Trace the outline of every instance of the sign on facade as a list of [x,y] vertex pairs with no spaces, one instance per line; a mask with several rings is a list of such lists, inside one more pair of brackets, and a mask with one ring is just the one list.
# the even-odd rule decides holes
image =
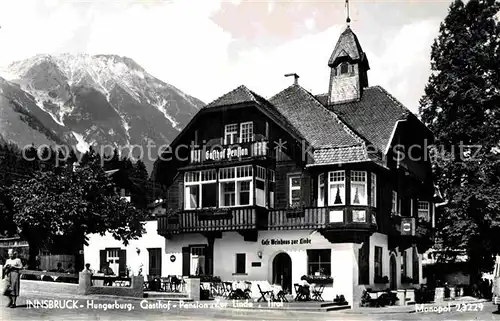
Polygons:
[[214,150],[206,151],[205,159],[208,160],[218,161],[219,160],[224,160],[233,158],[237,158],[249,156],[249,153],[248,148],[243,148],[239,146],[237,147],[232,147],[224,148],[220,150]]

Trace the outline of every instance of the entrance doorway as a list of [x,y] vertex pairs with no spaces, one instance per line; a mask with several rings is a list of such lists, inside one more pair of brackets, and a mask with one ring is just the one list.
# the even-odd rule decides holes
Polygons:
[[272,272],[273,274],[273,278],[272,283],[275,284],[280,285],[284,291],[292,292],[292,262],[290,256],[286,253],[280,253],[276,255],[273,261],[273,268]]
[[395,255],[390,255],[390,289],[392,290],[396,290],[397,288],[397,272],[396,270],[397,264]]
[[150,248],[148,249],[149,255],[149,274],[147,275],[154,277],[161,277],[161,269],[162,271],[161,260],[162,256],[161,253],[161,248]]

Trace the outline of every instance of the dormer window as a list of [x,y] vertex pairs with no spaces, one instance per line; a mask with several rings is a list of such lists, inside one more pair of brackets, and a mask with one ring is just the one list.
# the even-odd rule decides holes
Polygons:
[[347,74],[349,71],[349,64],[346,62],[342,62],[344,63],[341,63],[339,67],[340,71],[339,75]]

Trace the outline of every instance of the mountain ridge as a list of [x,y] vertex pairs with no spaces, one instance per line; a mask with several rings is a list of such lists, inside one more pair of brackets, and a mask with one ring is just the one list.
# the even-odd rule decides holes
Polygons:
[[[17,104],[17,113],[26,108],[46,128],[42,132],[55,135],[84,152],[88,145],[113,147],[140,146],[144,148],[149,144],[161,146],[170,142],[204,104],[202,101],[151,75],[131,58],[115,55],[64,54],[54,55],[40,54],[27,59],[12,62],[0,73],[0,77],[8,78],[0,80],[0,91],[5,97],[0,102],[0,106],[9,105],[24,96]],[[155,159],[143,159],[150,172]],[[5,133],[2,129],[2,119],[0,116],[0,133]],[[3,122],[12,122],[8,117],[4,117]],[[10,139],[17,143],[15,134]],[[35,141],[44,141],[39,136]],[[24,143],[27,138],[21,139],[17,139]],[[26,128],[17,122],[21,129]]]

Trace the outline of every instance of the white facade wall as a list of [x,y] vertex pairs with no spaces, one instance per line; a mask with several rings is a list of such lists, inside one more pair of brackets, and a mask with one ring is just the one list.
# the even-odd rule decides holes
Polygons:
[[[109,233],[107,233],[103,236],[96,234],[87,235],[88,239],[88,246],[84,246],[84,257],[85,263],[90,263],[93,270],[98,271],[100,268],[100,250],[104,250],[106,248],[118,248],[126,250],[126,264],[131,267],[135,275],[141,263],[143,264],[142,271],[143,271],[142,275],[147,276],[149,269],[149,263],[148,248],[161,248],[161,253],[165,254],[165,238],[157,234],[157,220],[153,221],[146,221],[144,227],[146,231],[140,239],[136,240],[131,240],[126,248],[122,242],[118,241]],[[162,275],[167,275],[168,267],[164,264],[166,260],[162,258]],[[140,249],[140,255],[138,255],[136,249]]]
[[[369,285],[359,285],[358,280],[359,269],[358,258],[358,251],[362,244],[348,243],[331,243],[318,232],[311,230],[288,230],[286,231],[259,231],[257,242],[246,241],[238,232],[222,232],[222,238],[216,238],[214,242],[213,276],[218,276],[224,281],[249,281],[253,282],[252,296],[259,296],[257,283],[261,285],[263,290],[269,289],[273,275],[273,259],[280,253],[286,253],[290,256],[292,264],[292,284],[299,283],[302,276],[307,274],[307,249],[331,249],[331,275],[333,279],[333,285],[327,285],[323,294],[324,300],[331,301],[337,295],[343,294],[350,304],[357,307],[363,290],[369,288],[376,290],[386,290],[390,284],[374,284],[374,261],[375,245],[383,248],[382,275],[391,278],[390,267],[390,255],[396,255],[396,267],[397,287],[401,287],[401,254],[397,248],[395,252],[389,252],[387,235],[375,233],[370,237],[369,274]],[[100,259],[100,250],[117,247],[126,250],[127,264],[135,270],[138,265],[143,263],[143,276],[148,275],[149,265],[148,248],[161,248],[162,258],[162,276],[175,275],[182,275],[183,263],[182,248],[191,245],[208,245],[207,238],[201,234],[193,233],[175,235],[171,239],[167,239],[157,234],[157,221],[147,221],[145,225],[146,232],[140,239],[131,241],[127,247],[108,234],[104,236],[96,235],[89,235],[89,245],[84,248],[85,263],[90,263],[93,270],[99,269]],[[241,275],[235,274],[236,268],[236,253],[246,253],[246,273]],[[264,241],[272,239],[296,240],[299,244],[273,245],[266,245]],[[412,276],[412,248],[408,248],[407,276]],[[310,243],[300,245],[300,240],[310,239]],[[420,282],[422,282],[421,263],[422,255],[419,255],[420,263]],[[253,267],[251,262],[260,262],[261,266]],[[141,251],[139,256],[136,251],[138,247]],[[262,258],[258,257],[258,252],[262,252]]]
[[[319,233],[312,230],[298,230],[296,231],[259,231],[259,236],[257,242],[246,242],[241,235],[235,232],[224,232],[221,239],[215,239],[214,246],[214,275],[225,281],[250,281],[255,283],[252,290],[254,297],[259,294],[257,283],[261,284],[262,290],[267,289],[272,282],[273,272],[273,259],[280,253],[286,253],[290,256],[292,264],[292,284],[299,283],[302,276],[307,274],[307,249],[331,249],[331,271],[334,284],[326,287],[323,296],[324,300],[331,300],[337,295],[343,294],[348,302],[352,302],[358,278],[357,252],[360,245],[349,243],[332,244]],[[207,244],[206,238],[200,234],[178,235],[167,241],[167,247],[166,260],[170,274],[182,274],[182,247],[192,244]],[[236,253],[246,253],[246,273],[242,275],[235,274],[236,268]],[[264,245],[263,241],[272,239],[298,240],[299,244],[291,245]],[[300,244],[300,239],[310,239],[311,244]],[[252,262],[261,262],[261,267],[252,267]],[[170,262],[171,255],[181,258],[174,262]],[[262,260],[258,256],[258,252],[262,252]]]

